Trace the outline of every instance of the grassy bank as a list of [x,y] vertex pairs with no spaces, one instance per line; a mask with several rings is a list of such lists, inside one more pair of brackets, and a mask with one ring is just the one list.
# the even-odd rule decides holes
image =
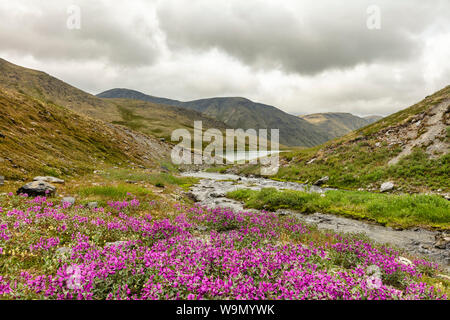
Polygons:
[[432,228],[450,229],[450,203],[441,197],[429,195],[393,195],[351,191],[328,191],[324,195],[290,190],[280,191],[273,188],[269,188],[258,191],[243,189],[231,192],[227,196],[236,200],[243,201],[248,208],[262,209],[273,211],[283,208],[295,210],[306,213],[322,212],[348,216],[354,218],[370,220],[384,225],[404,227],[405,228],[417,226]]

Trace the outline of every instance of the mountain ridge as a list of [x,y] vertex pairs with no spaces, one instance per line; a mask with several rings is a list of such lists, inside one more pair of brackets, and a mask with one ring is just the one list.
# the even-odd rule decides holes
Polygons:
[[209,117],[223,122],[227,125],[233,128],[252,129],[280,129],[280,143],[284,145],[310,147],[324,142],[329,139],[327,133],[304,120],[289,114],[273,106],[255,102],[243,97],[219,97],[193,100],[185,102],[181,101],[147,95],[135,90],[121,88],[121,89],[116,88],[98,94],[97,97],[106,98],[126,97],[132,99],[139,99],[150,102],[161,101],[187,109],[197,111]]
[[134,130],[160,138],[170,140],[171,131],[176,128],[185,128],[192,132],[193,120],[203,120],[205,130],[212,127],[223,130],[227,128],[225,124],[217,120],[208,117],[194,110],[182,109],[178,107],[149,102],[135,103],[139,100],[125,99],[102,99],[81,90],[42,71],[26,68],[9,62],[0,58],[0,86],[29,96],[46,103],[59,105],[81,114],[108,122],[126,126]]

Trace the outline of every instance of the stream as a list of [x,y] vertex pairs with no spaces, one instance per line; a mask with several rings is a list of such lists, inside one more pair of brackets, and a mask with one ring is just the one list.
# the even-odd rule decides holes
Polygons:
[[[439,249],[434,246],[435,238],[439,233],[421,228],[417,228],[405,230],[397,230],[377,224],[319,212],[307,215],[291,210],[282,209],[275,213],[282,215],[291,215],[308,224],[316,224],[319,229],[347,233],[363,233],[374,241],[383,244],[389,244],[402,249],[414,255],[427,257],[441,264],[450,273],[450,250],[444,249]],[[226,174],[202,172],[184,172],[183,175],[200,178],[199,183],[193,186],[190,191],[199,204],[212,208],[217,207],[225,207],[237,211],[259,211],[254,209],[244,209],[241,202],[226,198],[226,193],[239,189],[261,190],[263,188],[272,188],[305,191],[307,185],[291,182],[283,182],[257,177],[245,177],[232,174]],[[323,193],[330,189],[313,186],[307,190],[313,192]]]

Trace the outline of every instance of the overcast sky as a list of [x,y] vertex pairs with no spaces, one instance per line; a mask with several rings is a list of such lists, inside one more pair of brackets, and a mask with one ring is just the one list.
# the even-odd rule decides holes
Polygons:
[[[148,94],[182,100],[189,100],[218,96],[243,96],[258,102],[267,103],[294,114],[341,111],[360,115],[373,114],[389,114],[413,104],[428,95],[450,84],[450,0],[347,0],[343,1],[329,0],[233,0],[229,1],[203,0],[122,1],[32,0],[0,0],[0,57],[20,65],[44,71],[88,92],[95,94],[116,87],[135,89]],[[66,20],[73,23],[74,11],[67,12],[70,5],[77,5],[81,11],[81,29],[69,29]],[[373,29],[376,16],[376,8],[380,9],[380,28]]]

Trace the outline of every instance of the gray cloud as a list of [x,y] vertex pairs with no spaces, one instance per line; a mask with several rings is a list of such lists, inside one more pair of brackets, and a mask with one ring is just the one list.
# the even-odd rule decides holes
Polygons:
[[[414,41],[414,35],[424,30],[431,21],[449,11],[441,11],[434,1],[414,1],[402,2],[384,1],[348,0],[344,3],[337,1],[286,1],[290,6],[281,6],[280,2],[266,2],[257,0],[217,2],[202,0],[193,1],[191,5],[180,11],[175,0],[162,1],[158,9],[158,16],[161,27],[167,34],[170,46],[175,50],[181,50],[186,47],[200,50],[218,48],[241,60],[245,64],[267,69],[282,67],[285,72],[295,72],[303,74],[317,73],[332,68],[347,68],[362,63],[370,63],[392,61],[401,61],[412,58],[420,53],[420,44]],[[368,17],[366,10],[371,4],[377,4],[381,11],[382,30],[369,30],[365,24]],[[441,4],[448,3],[441,0]]]
[[[134,12],[121,15],[117,8],[110,6],[106,1],[70,1],[62,0],[41,2],[32,1],[2,2],[0,6],[0,42],[2,51],[32,54],[36,58],[44,60],[81,60],[85,61],[102,60],[121,66],[140,66],[152,63],[159,53],[153,38],[154,30],[145,21],[143,17]],[[81,10],[81,30],[72,30],[67,27],[66,23],[70,15],[67,11],[68,7],[73,4],[78,5]]]
[[[88,92],[95,93],[115,87],[126,87],[154,95],[184,100],[218,96],[243,96],[259,102],[270,104],[292,113],[343,111],[359,114],[388,114],[410,105],[448,84],[450,77],[450,20],[447,15],[450,10],[450,2],[446,0],[371,1],[367,0],[347,0],[343,2],[328,0],[313,1],[275,0],[220,1],[200,0],[135,0],[124,4],[116,1],[60,0],[36,1],[28,0],[0,1],[0,56],[15,63],[47,72]],[[66,29],[67,7],[71,4],[79,5],[82,11],[82,30]],[[381,30],[368,30],[366,26],[368,4],[378,5],[381,10]]]

